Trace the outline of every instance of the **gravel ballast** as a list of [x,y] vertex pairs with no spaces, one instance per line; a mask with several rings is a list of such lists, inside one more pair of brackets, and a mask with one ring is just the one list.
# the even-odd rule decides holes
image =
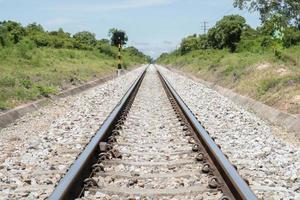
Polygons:
[[76,95],[56,100],[50,105],[42,108],[37,111],[26,115],[15,122],[5,129],[0,130],[0,199],[44,199],[48,197],[53,190],[56,183],[63,175],[95,133],[105,119],[127,90],[132,83],[142,71],[144,67],[138,69],[98,86]]
[[220,94],[200,83],[173,72],[162,67],[158,67],[167,78],[192,111],[215,139],[216,143],[220,144],[223,152],[227,154],[231,162],[237,166],[240,174],[250,182],[250,186],[260,199],[300,199],[300,151],[299,147],[276,136],[271,126],[253,114],[238,106]]
[[[76,95],[56,100],[52,104],[24,116],[8,127],[0,130],[0,199],[46,199],[53,190],[56,184],[86,145],[108,115],[143,69],[139,68],[120,77]],[[230,161],[238,167],[240,175],[250,181],[250,186],[260,199],[300,199],[300,149],[286,134],[284,139],[278,135],[270,125],[259,118],[254,114],[242,108],[215,91],[200,83],[161,67],[158,67],[167,78],[192,111],[215,139],[216,143],[220,144],[223,152],[227,154]],[[124,148],[124,152],[134,150]],[[134,115],[131,123],[135,123]],[[132,155],[130,159],[138,159]],[[140,171],[147,172],[144,168]],[[163,106],[157,102],[157,106]],[[142,119],[138,116],[137,121]]]
[[173,109],[160,81],[155,68],[151,65],[148,69],[144,79],[124,123],[118,132],[120,135],[116,136],[116,142],[112,143],[113,149],[120,152],[121,158],[114,158],[102,162],[104,170],[94,174],[92,178],[96,181],[98,187],[91,187],[87,189],[84,196],[83,200],[94,200],[98,199],[105,200],[165,200],[169,199],[176,200],[211,200],[220,199],[223,194],[218,189],[208,188],[211,175],[201,172],[204,164],[196,161],[197,152],[192,151],[194,145],[188,142],[191,138],[186,135],[189,131],[184,130]]

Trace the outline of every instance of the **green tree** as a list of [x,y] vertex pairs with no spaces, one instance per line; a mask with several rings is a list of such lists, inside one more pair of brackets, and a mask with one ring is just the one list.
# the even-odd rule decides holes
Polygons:
[[273,16],[275,15],[279,15],[283,17],[287,23],[292,24],[300,29],[300,1],[298,0],[277,0],[273,1],[267,0],[234,0],[234,6],[243,9],[245,8],[251,11],[257,11],[260,13],[261,19],[264,22],[268,20]]
[[186,54],[194,50],[198,50],[199,48],[199,43],[198,38],[196,34],[189,36],[183,39],[180,46],[180,51],[182,55]]
[[[269,19],[265,21],[264,20],[263,26],[258,29],[263,35],[267,35],[272,36],[276,38],[278,38],[278,34],[282,35],[284,30],[288,27],[288,25],[285,20],[281,16],[277,15],[274,15]],[[279,38],[281,38],[280,36]]]
[[205,49],[211,48],[210,47],[208,40],[208,36],[205,34],[202,35],[199,35],[198,38],[198,42],[199,48],[204,50]]
[[128,40],[128,37],[125,31],[114,28],[113,28],[109,30],[109,34],[108,34],[111,40],[111,45],[116,46],[120,45],[122,46],[126,44]]
[[224,16],[221,20],[216,23],[215,27],[211,28],[208,33],[208,41],[213,48],[218,48],[220,49],[225,48],[229,48],[233,53],[236,49],[236,47],[241,38],[242,33],[244,29],[246,26],[246,21],[242,16],[236,15],[230,15],[228,16]]
[[83,32],[79,32],[75,34],[74,34],[73,38],[75,39],[75,45],[74,43],[75,48],[82,49],[91,49],[96,46],[97,41],[94,33],[91,33],[87,31],[81,31]]
[[19,42],[26,34],[25,30],[20,23],[19,23],[12,21],[8,20],[10,21],[7,21],[1,22],[1,26],[5,27],[8,32],[9,32],[9,36],[13,42],[15,44]]
[[43,28],[40,24],[34,23],[30,23],[32,24],[27,25],[25,29],[26,29],[27,35],[34,34],[38,32],[40,33],[45,31],[44,30]]
[[294,45],[300,44],[300,31],[293,27],[290,27],[286,29],[284,33],[284,36],[282,42],[283,40],[283,46],[288,48],[289,47],[293,46]]
[[51,46],[51,39],[49,35],[47,33],[43,32],[37,32],[37,33],[29,35],[28,37],[35,43],[37,47],[42,47]]
[[58,31],[53,31],[49,33],[51,41],[50,47],[51,46],[55,48],[73,48],[73,42],[74,44],[72,37],[71,39],[70,33],[64,32],[62,28],[59,28]]

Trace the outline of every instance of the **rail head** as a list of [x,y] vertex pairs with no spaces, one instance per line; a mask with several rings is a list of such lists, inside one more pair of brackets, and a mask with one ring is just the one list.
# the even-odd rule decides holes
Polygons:
[[254,193],[247,184],[234,167],[226,157],[218,146],[213,140],[205,129],[191,111],[178,94],[170,83],[166,78],[160,71],[157,67],[158,73],[167,89],[175,100],[188,121],[193,129],[197,135],[216,166],[220,172],[221,176],[225,181],[232,194],[236,199],[251,200],[256,200],[258,199]]
[[105,140],[113,128],[121,114],[125,108],[129,100],[134,97],[145,75],[147,68],[147,66],[143,71],[133,83],[119,102],[103,123],[99,129],[96,133],[91,139],[83,151],[71,166],[65,175],[60,181],[48,199],[51,200],[65,200],[76,199],[80,194],[82,190],[83,186],[83,182],[86,177],[87,179],[91,172],[92,166],[97,160],[97,156],[99,147],[99,143]]

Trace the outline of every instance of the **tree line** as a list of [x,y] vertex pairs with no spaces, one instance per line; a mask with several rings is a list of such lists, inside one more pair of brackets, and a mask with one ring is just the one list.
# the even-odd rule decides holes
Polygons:
[[233,52],[245,50],[253,48],[253,47],[260,48],[276,47],[281,46],[285,48],[300,44],[300,30],[296,27],[285,24],[280,17],[276,16],[276,15],[266,21],[259,27],[255,29],[251,28],[243,17],[238,15],[227,15],[229,16],[224,16],[221,20],[217,22],[215,26],[210,29],[207,34],[201,34],[199,35],[195,34],[187,37],[182,40],[179,50],[178,50],[182,55],[194,50],[217,49],[222,49],[226,48]]
[[[73,35],[65,31],[61,28],[56,31],[46,31],[40,24],[34,23],[29,24],[25,26],[17,22],[8,20],[0,22],[0,48],[7,48],[17,46],[27,46],[40,48],[44,47],[55,48],[59,49],[62,48],[67,49],[90,50],[97,50],[101,53],[105,54],[109,56],[116,57],[117,55],[117,51],[115,45],[114,32],[121,31],[114,28],[109,31],[109,35],[111,38],[111,40],[106,39],[102,39],[98,40],[95,34],[88,31],[84,31],[78,32]],[[150,58],[144,55],[144,54],[134,47],[129,47],[124,50],[129,52],[129,54],[136,55],[141,57],[145,57],[148,61]],[[124,46],[128,39],[128,38],[127,35],[123,42]]]
[[232,52],[265,48],[288,48],[292,46],[300,44],[300,1],[290,0],[279,0],[275,1],[263,0],[234,0],[234,6],[243,9],[247,9],[250,11],[256,11],[260,13],[260,18],[262,22],[261,26],[255,29],[251,28],[243,17],[238,15],[231,15],[225,16],[215,24],[215,26],[210,29],[207,34],[197,34],[191,35],[183,39],[179,48],[176,52],[182,55],[186,54],[194,50],[217,49],[228,49]]

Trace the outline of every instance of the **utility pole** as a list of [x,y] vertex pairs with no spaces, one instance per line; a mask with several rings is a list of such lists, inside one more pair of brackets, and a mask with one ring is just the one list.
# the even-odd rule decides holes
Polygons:
[[204,21],[203,24],[204,25],[200,27],[203,29],[203,33],[206,34],[208,29],[208,22]]
[[[117,71],[117,75],[120,76],[122,72],[122,57],[121,52],[122,46],[120,42],[118,45],[118,60]],[[120,36],[119,39],[120,41]]]
[[[121,52],[122,46],[120,42],[118,45],[118,70],[121,70],[122,68],[122,59]],[[119,36],[119,41],[121,39]]]

